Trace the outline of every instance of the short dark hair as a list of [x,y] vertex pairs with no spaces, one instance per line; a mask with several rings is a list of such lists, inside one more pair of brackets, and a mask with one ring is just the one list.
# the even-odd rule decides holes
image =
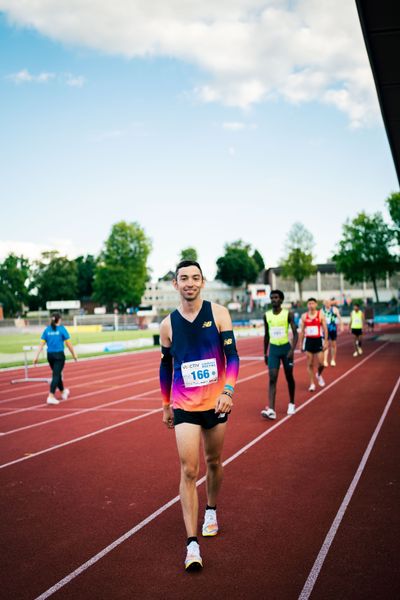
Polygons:
[[271,290],[270,295],[270,297],[274,294],[278,295],[281,300],[283,301],[284,299],[284,295],[283,291],[282,291],[278,289],[273,289],[275,290]]
[[176,267],[175,272],[175,279],[179,278],[178,277],[178,273],[179,269],[187,267],[194,266],[198,268],[201,274],[203,280],[204,278],[203,273],[201,268],[198,262],[193,260],[181,260]]
[[317,302],[316,298],[312,297],[310,297],[307,301],[307,303],[311,301],[316,302],[317,304]]
[[355,302],[354,305],[355,308],[356,306],[360,308],[360,304],[357,302]]

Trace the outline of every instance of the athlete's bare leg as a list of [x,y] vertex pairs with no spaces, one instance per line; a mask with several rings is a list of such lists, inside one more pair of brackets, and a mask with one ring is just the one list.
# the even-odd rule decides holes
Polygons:
[[317,356],[318,358],[318,375],[321,375],[324,369],[324,352],[320,351]]
[[310,352],[307,352],[307,369],[310,379],[310,383],[311,385],[315,384],[314,379],[314,354]]
[[278,377],[279,369],[269,369],[269,408],[275,411],[276,386]]
[[214,507],[217,503],[217,498],[222,482],[223,477],[222,452],[226,427],[226,423],[222,423],[210,429],[206,430],[202,430],[204,445],[204,452],[207,469],[206,481],[207,501],[208,505]]
[[331,342],[331,360],[335,361],[336,363],[337,348],[337,344],[336,340],[332,341]]
[[294,403],[295,401],[295,381],[293,375],[293,367],[287,366],[284,365],[284,370],[287,382],[289,394],[290,403]]
[[[324,364],[327,365],[329,364],[329,341],[328,343],[328,347],[324,352]],[[333,357],[333,352],[331,348],[331,354]]]
[[189,423],[182,423],[175,426],[175,432],[179,457],[181,465],[181,475],[179,491],[187,537],[193,537],[197,535],[198,512],[198,498],[196,485],[199,469],[199,457],[201,433],[201,426]]

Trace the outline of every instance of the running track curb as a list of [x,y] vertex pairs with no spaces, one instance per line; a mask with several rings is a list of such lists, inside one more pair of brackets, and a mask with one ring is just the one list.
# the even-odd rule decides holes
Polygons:
[[[177,495],[143,520],[135,526],[77,568],[35,599],[36,600],[44,600],[48,598],[96,563],[121,544],[127,540],[168,509],[179,501],[179,495]],[[354,371],[387,346],[390,342],[387,342],[362,360],[304,403],[296,410],[296,414],[322,394]],[[285,417],[277,423],[251,441],[230,457],[223,462],[223,466],[226,466],[244,453],[250,448],[256,444],[295,415],[291,415]],[[197,483],[197,488],[205,482],[206,478],[204,475]]]

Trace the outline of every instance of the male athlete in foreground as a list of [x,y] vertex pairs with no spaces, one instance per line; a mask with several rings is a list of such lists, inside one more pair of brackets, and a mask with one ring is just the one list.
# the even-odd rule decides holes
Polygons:
[[202,530],[202,536],[215,536],[218,532],[216,509],[217,497],[222,481],[222,463],[221,456],[227,419],[232,407],[232,399],[239,368],[239,362],[229,311],[224,307],[201,299],[201,291],[204,286],[204,279],[199,263],[192,261],[183,261],[178,264],[173,285],[180,295],[181,302],[178,308],[163,320],[160,327],[161,346],[160,384],[163,400],[163,421],[169,429],[175,428],[176,441],[181,465],[180,496],[187,536],[187,553],[185,561],[185,570],[197,570],[203,567],[197,535],[198,511],[198,499],[196,483],[199,471],[200,440],[202,436],[207,470],[206,480],[207,502]]

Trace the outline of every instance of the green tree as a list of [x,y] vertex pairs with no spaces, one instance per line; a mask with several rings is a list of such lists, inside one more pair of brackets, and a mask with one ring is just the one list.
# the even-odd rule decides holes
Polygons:
[[26,306],[29,298],[28,285],[28,281],[30,273],[30,264],[27,258],[10,253],[0,264],[0,301],[3,305],[4,313],[6,317],[13,317],[23,312],[25,304]]
[[79,300],[91,298],[93,294],[93,284],[96,265],[96,260],[94,256],[90,254],[84,256],[80,256],[75,259],[77,267],[78,289],[78,296]]
[[151,241],[138,223],[128,223],[123,220],[113,225],[110,235],[105,243],[95,270],[94,287],[94,295],[95,299],[105,304],[110,308],[117,305],[121,308],[139,305],[145,289],[147,277],[147,260],[151,250]]
[[48,251],[42,253],[41,260],[36,261],[32,280],[31,289],[37,289],[38,304],[43,308],[47,301],[77,299],[78,293],[78,269],[75,260],[70,260],[65,256],[60,256],[58,251]]
[[361,211],[352,221],[348,220],[343,226],[342,238],[338,244],[338,249],[333,258],[339,271],[352,283],[360,283],[364,281],[370,281],[373,285],[377,302],[379,302],[377,280],[396,271],[396,257],[390,252],[394,239],[394,234],[390,227],[386,224],[381,213],[376,213],[370,216]]
[[316,269],[313,263],[313,254],[314,240],[312,235],[301,222],[295,222],[289,232],[285,245],[285,257],[281,260],[282,276],[293,279],[297,282],[299,289],[300,300],[302,300],[302,284],[305,279],[315,273]]
[[259,273],[265,269],[265,263],[263,258],[259,251],[256,248],[255,250],[252,257],[257,265],[258,269],[258,273]]
[[179,262],[185,260],[198,261],[198,254],[196,249],[192,247],[188,247],[181,250]]
[[386,202],[391,218],[393,222],[398,245],[400,245],[400,193],[393,193],[387,198]]
[[224,248],[225,254],[216,260],[217,270],[216,278],[222,281],[232,287],[232,296],[234,288],[240,287],[244,284],[253,283],[256,281],[259,270],[259,266],[255,260],[250,254],[251,250],[251,246],[244,243],[241,239],[235,242],[225,244]]

